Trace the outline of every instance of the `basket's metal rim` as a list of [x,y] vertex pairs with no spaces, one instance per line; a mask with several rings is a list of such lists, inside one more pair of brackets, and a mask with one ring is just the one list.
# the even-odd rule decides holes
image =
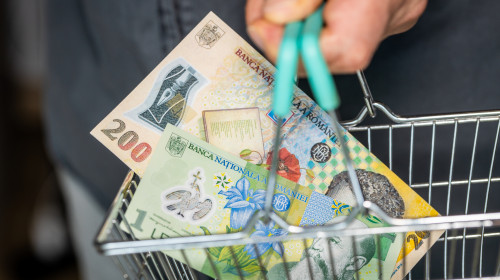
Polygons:
[[[398,219],[390,218],[375,205],[366,200],[361,207],[353,209],[353,212],[361,213],[370,210],[374,212],[390,225],[386,227],[363,229],[347,228],[356,215],[351,215],[339,223],[307,228],[288,225],[274,213],[270,213],[269,217],[276,222],[283,228],[289,231],[288,235],[276,237],[267,237],[263,238],[255,237],[250,238],[250,229],[256,221],[266,214],[257,212],[247,226],[242,232],[226,234],[203,236],[191,236],[163,239],[124,241],[106,241],[109,230],[116,221],[118,209],[122,207],[128,185],[123,185],[112,204],[104,222],[95,239],[95,246],[103,255],[117,255],[164,250],[173,250],[229,246],[245,244],[254,244],[262,242],[273,242],[320,237],[330,237],[336,235],[360,235],[402,232],[409,232],[417,230],[437,230],[460,229],[475,227],[481,227],[500,226],[500,213],[491,213],[433,217],[414,219]],[[383,128],[399,126],[427,125],[436,123],[473,122],[479,120],[500,121],[500,110],[410,117],[402,117],[393,113],[386,105],[376,102],[373,106],[385,114],[385,115],[397,125],[371,126],[374,130],[378,127]],[[364,107],[356,119],[341,123],[350,130],[359,129],[353,126],[359,125],[366,117],[368,110]]]
[[[494,279],[498,280],[499,278],[499,276],[493,276],[491,277],[481,277],[477,278],[479,277],[471,278],[445,278],[448,280],[456,280],[460,279],[464,280],[462,279],[473,280],[481,280]],[[444,279],[443,277],[442,279]]]
[[[459,113],[439,114],[420,116],[403,117],[394,113],[388,106],[380,102],[376,102],[372,105],[380,111],[393,122],[399,125],[391,125],[394,127],[408,127],[412,125],[419,126],[429,125],[433,123],[440,124],[450,124],[456,121],[461,123],[466,122],[473,122],[480,118],[485,121],[492,121],[499,120],[500,116],[500,110],[493,110]],[[366,130],[366,127],[356,127],[364,121],[369,112],[365,105],[355,119],[339,122],[349,130]],[[372,129],[385,129],[390,125],[374,125],[369,127]]]
[[115,221],[119,211],[119,209],[122,207],[124,198],[127,194],[131,186],[134,185],[137,187],[137,183],[134,180],[135,173],[131,169],[127,174],[127,175],[118,192],[116,196],[112,202],[105,216],[106,217],[98,231],[94,239],[94,243],[95,247],[99,249],[99,244],[105,241],[108,235],[111,231],[114,219]]
[[[422,231],[426,230],[433,231],[455,229],[472,228],[496,226],[500,226],[500,213],[472,214],[467,215],[443,216],[414,219],[391,219],[392,226],[365,229],[355,228],[348,228],[350,222],[354,217],[354,215],[347,216],[342,222],[334,224],[312,227],[301,227],[289,226],[285,229],[291,230],[288,235],[274,237],[258,237],[254,236],[250,238],[250,226],[264,215],[257,212],[244,230],[237,233],[179,237],[164,239],[142,240],[107,242],[96,242],[97,248],[105,255],[115,255],[163,250],[174,250],[215,247],[240,245],[247,244],[254,244],[264,242],[279,242],[283,241],[313,238],[317,237],[322,238],[337,236],[368,235],[399,232],[400,233],[415,231]],[[368,201],[364,207],[376,209]],[[275,220],[277,215],[273,214],[271,218]]]

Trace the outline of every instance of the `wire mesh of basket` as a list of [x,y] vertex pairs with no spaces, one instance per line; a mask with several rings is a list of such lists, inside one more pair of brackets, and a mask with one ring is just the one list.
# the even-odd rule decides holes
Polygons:
[[[353,240],[359,236],[372,236],[378,240],[385,234],[398,232],[404,233],[406,238],[412,238],[410,232],[424,232],[444,230],[443,234],[425,256],[407,275],[407,279],[438,279],[490,277],[500,276],[500,204],[496,200],[500,198],[500,170],[495,166],[500,128],[500,110],[410,117],[402,117],[395,114],[386,106],[380,103],[369,103],[354,120],[343,122],[343,126],[433,206],[443,216],[414,219],[397,219],[389,217],[370,201],[366,201],[352,212],[344,221],[335,224],[306,228],[280,224],[289,234],[285,236],[262,238],[250,238],[250,230],[230,234],[143,240],[137,240],[132,233],[131,225],[141,221],[126,221],[125,213],[140,180],[136,175],[130,173],[118,193],[96,238],[95,245],[100,252],[111,257],[122,271],[124,278],[141,279],[208,279],[208,277],[190,268],[186,250],[202,247],[217,277],[221,278],[208,253],[208,248],[270,242],[279,242],[287,240],[329,239],[340,236],[351,240],[354,251],[358,250]],[[386,227],[363,229],[347,228],[355,215],[369,211],[374,212],[391,226]],[[335,250],[327,246],[332,277],[326,279],[335,278]],[[260,219],[269,219],[269,213],[257,212],[248,224],[254,223]],[[165,255],[167,250],[180,250],[182,258],[175,260]],[[309,278],[314,279],[311,265],[312,257],[306,253],[304,258],[308,265]],[[375,120],[365,119],[374,109],[381,113]],[[286,268],[283,279],[294,279],[295,275],[291,275]],[[355,279],[363,279],[364,275],[354,273]],[[239,278],[244,279],[244,273],[239,269]],[[383,269],[379,261],[379,273]],[[404,261],[401,269],[406,270]],[[262,273],[261,278],[266,279],[266,275]],[[287,265],[286,256],[283,261]]]

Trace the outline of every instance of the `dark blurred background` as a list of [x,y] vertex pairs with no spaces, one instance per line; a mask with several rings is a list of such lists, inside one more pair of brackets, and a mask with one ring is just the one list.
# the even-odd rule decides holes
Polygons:
[[43,84],[45,62],[43,58],[44,49],[43,4],[42,0],[8,0],[0,2],[0,72],[0,84],[2,109],[0,113],[1,146],[0,174],[3,182],[0,188],[0,219],[2,223],[0,231],[0,279],[79,279],[74,256],[70,245],[61,196],[55,177],[53,167],[46,153],[41,118],[41,96]]

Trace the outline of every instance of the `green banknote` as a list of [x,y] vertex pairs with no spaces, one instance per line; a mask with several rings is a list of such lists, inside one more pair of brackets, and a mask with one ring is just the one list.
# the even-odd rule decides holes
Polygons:
[[[125,214],[137,239],[151,239],[238,232],[245,226],[254,212],[263,208],[267,178],[267,170],[223,151],[172,125],[167,125],[149,165]],[[390,234],[383,244],[369,236],[355,238],[357,250],[352,247],[352,239],[344,237],[265,243],[227,247],[209,248],[208,253],[222,279],[239,279],[239,272],[249,279],[259,279],[264,273],[271,279],[282,279],[285,268],[289,271],[292,278],[309,273],[306,256],[313,260],[312,271],[316,279],[328,279],[333,275],[367,275],[369,280],[378,278],[378,259],[391,274],[402,244],[401,237]],[[278,177],[273,200],[273,210],[291,225],[317,225],[335,221],[337,217],[349,214],[351,207],[341,201],[321,194],[282,177]],[[185,252],[191,267],[213,277],[217,275],[213,270],[204,250],[195,249]],[[280,236],[288,233],[272,222],[266,225],[259,221],[252,232],[252,236]],[[354,221],[353,227],[372,227],[385,225],[375,216],[363,216]],[[186,259],[178,252],[167,250],[167,254],[181,261]],[[288,268],[283,262],[285,258],[289,264]],[[333,260],[329,258],[331,249]],[[380,246],[382,252],[376,252]]]

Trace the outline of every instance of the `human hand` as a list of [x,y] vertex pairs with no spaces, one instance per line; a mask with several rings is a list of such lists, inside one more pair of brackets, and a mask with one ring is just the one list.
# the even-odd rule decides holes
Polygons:
[[[325,26],[320,35],[320,43],[321,49],[330,71],[334,73],[351,73],[367,67],[377,47],[386,37],[406,31],[414,25],[423,12],[428,0],[328,0],[325,5],[323,15]],[[247,0],[246,13],[247,30],[249,35],[255,43],[267,56],[272,61],[276,61],[285,25],[290,22],[303,19],[309,15],[321,5],[322,0]]]

